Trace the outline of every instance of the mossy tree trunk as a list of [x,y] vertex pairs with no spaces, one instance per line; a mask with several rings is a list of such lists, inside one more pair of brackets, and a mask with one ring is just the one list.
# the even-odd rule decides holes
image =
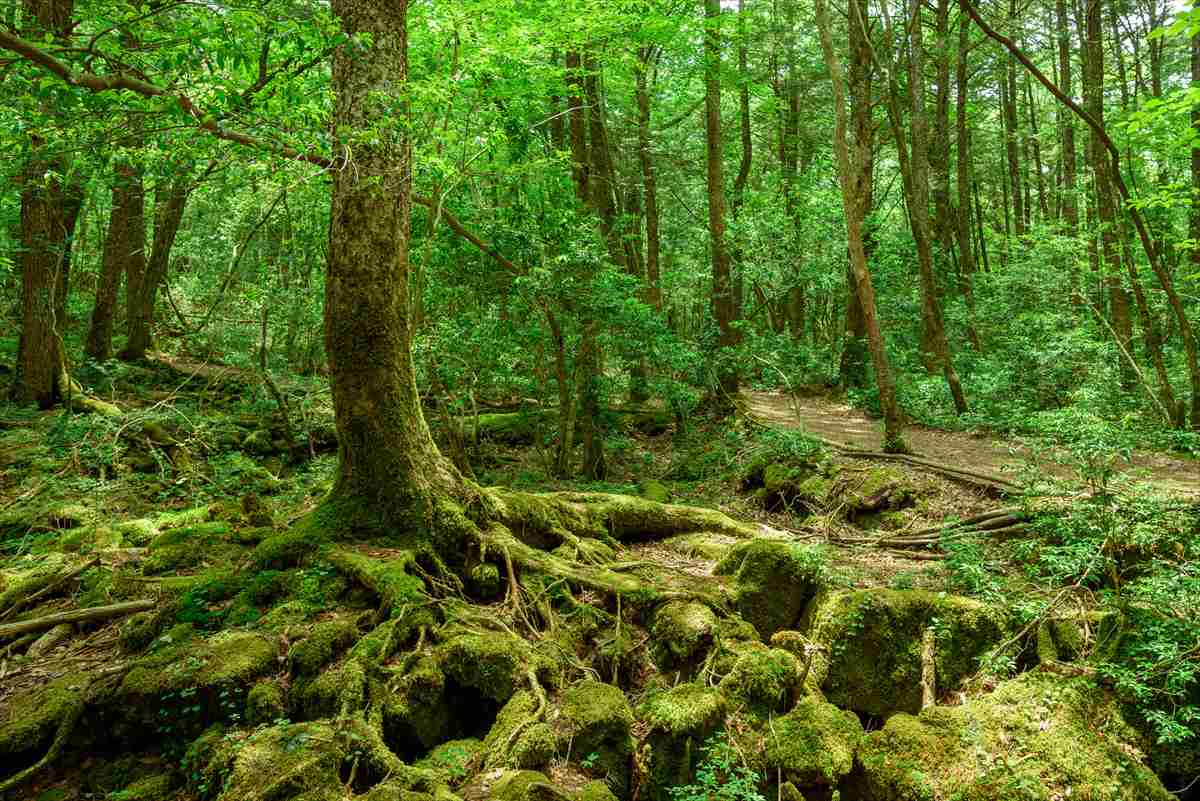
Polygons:
[[408,286],[411,192],[411,148],[403,122],[391,105],[402,95],[407,76],[407,1],[334,0],[332,7],[348,36],[369,35],[371,47],[348,44],[336,51],[333,63],[334,129],[339,155],[351,161],[334,171],[324,316],[326,345],[340,449],[338,477],[324,507],[338,527],[391,534],[426,528],[438,497],[456,493],[466,482],[436,447],[420,407],[412,360]]

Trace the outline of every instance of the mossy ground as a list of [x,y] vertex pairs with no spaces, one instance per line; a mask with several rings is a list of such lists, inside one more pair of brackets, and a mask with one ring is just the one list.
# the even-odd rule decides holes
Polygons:
[[[328,457],[288,466],[262,447],[265,425],[234,405],[211,405],[195,417],[222,449],[183,465],[149,440],[127,443],[100,420],[72,419],[72,437],[30,437],[61,423],[49,415],[3,433],[0,448],[12,469],[0,479],[4,498],[20,495],[10,476],[46,482],[66,457],[79,460],[79,475],[55,480],[45,493],[11,505],[1,522],[0,611],[93,559],[80,575],[11,615],[14,621],[68,608],[150,597],[156,608],[129,618],[85,626],[41,660],[22,655],[27,643],[9,649],[0,697],[0,782],[31,765],[66,731],[59,756],[12,795],[58,792],[61,798],[324,799],[355,797],[409,801],[669,799],[670,788],[691,782],[713,735],[734,740],[770,796],[827,798],[833,790],[869,787],[874,799],[904,799],[966,787],[979,798],[996,776],[995,765],[968,760],[963,742],[989,749],[1008,743],[1019,776],[1089,788],[1093,799],[1118,798],[1098,774],[1115,770],[1140,783],[1139,798],[1159,798],[1153,778],[1139,767],[1147,742],[1121,722],[1120,710],[1084,680],[1045,675],[1005,683],[989,697],[978,657],[1017,630],[1004,603],[957,598],[954,574],[935,562],[823,545],[820,531],[909,528],[978,511],[987,503],[951,484],[824,459],[798,466],[745,429],[713,429],[682,442],[633,434],[607,485],[554,481],[539,473],[534,452],[491,442],[475,453],[484,482],[518,488],[489,497],[502,528],[484,531],[485,548],[452,569],[394,541],[340,542],[311,517],[296,525],[332,482]],[[937,630],[935,660],[942,702],[966,705],[892,717],[881,730],[864,735],[859,720],[919,710],[920,638],[930,626]],[[738,486],[755,460],[775,484],[804,473],[805,509],[767,509]],[[1047,629],[1061,659],[1085,658],[1097,626],[1064,617]],[[1087,766],[1070,762],[1085,710],[1102,716],[1104,741],[1078,750]],[[1035,732],[1022,704],[1060,698],[1066,712],[1043,716],[1059,728]],[[662,514],[656,501],[724,508],[740,525],[713,511]],[[83,444],[124,443],[104,468]],[[855,516],[823,506],[858,498]],[[157,473],[132,463],[128,450],[154,461]],[[551,504],[524,490],[554,491]]]

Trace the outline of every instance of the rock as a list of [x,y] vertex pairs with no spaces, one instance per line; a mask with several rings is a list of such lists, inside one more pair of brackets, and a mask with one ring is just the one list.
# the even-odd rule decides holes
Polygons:
[[777,776],[799,788],[835,788],[853,769],[855,756],[863,736],[862,726],[855,715],[816,698],[806,696],[787,715],[774,719],[767,732],[765,756],[768,776]]
[[1173,798],[1144,763],[1136,734],[1123,718],[1115,701],[1103,690],[1087,680],[1034,672],[1000,684],[992,694],[970,700],[962,706],[929,708],[916,717],[902,712],[891,717],[881,730],[866,735],[859,753],[860,774],[853,778],[853,797],[869,801],[904,801],[921,798],[954,798],[963,801],[992,801],[999,798],[1037,801],[1074,798],[1095,801],[1169,801]]
[[268,723],[284,717],[286,712],[283,690],[277,682],[269,681],[263,681],[254,685],[247,694],[246,703],[246,714],[247,722],[253,725]]
[[646,739],[649,746],[648,769],[650,776],[649,787],[654,801],[669,801],[672,797],[668,788],[689,784],[701,757],[702,745],[723,723],[727,707],[725,696],[716,690],[697,683],[682,683],[668,690],[650,694],[638,709],[638,719],[649,728]]
[[524,769],[535,769],[545,767],[555,755],[557,747],[556,739],[552,727],[545,723],[537,723],[526,729],[518,738],[513,746],[510,757],[516,767]]
[[590,680],[581,682],[567,689],[562,693],[556,726],[560,731],[560,738],[570,741],[572,757],[596,776],[603,776],[621,796],[630,785],[630,757],[634,745],[631,731],[634,718],[624,694],[618,687]]
[[753,624],[761,639],[768,640],[775,632],[792,627],[809,601],[824,584],[826,557],[820,548],[786,541],[760,539],[737,545],[717,566],[715,572],[719,575],[733,575],[735,580],[735,603],[741,617]]
[[291,646],[288,657],[293,673],[298,677],[310,677],[316,675],[323,667],[331,662],[337,654],[354,643],[358,638],[358,631],[356,626],[347,619],[335,619],[318,622],[311,629],[308,636]]
[[958,688],[963,679],[977,672],[979,658],[1005,639],[1010,623],[1005,612],[973,599],[924,591],[871,589],[867,590],[826,590],[813,599],[805,613],[800,628],[822,649],[813,656],[808,682],[821,688],[830,702],[841,707],[882,718],[897,711],[916,713],[921,709],[922,638],[926,629],[934,626],[936,684],[939,695]]
[[717,622],[715,614],[705,604],[689,601],[669,601],[656,609],[650,630],[652,637],[651,651],[656,666],[663,672],[678,670],[689,670],[702,661],[713,641],[713,635]]
[[721,681],[719,687],[732,707],[743,706],[749,711],[764,716],[785,711],[791,707],[799,683],[800,666],[795,656],[785,650],[766,647],[756,643],[743,649],[730,670]]

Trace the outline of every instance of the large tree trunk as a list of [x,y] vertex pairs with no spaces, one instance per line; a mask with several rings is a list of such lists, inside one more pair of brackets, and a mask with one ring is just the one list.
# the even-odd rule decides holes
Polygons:
[[[465,483],[458,471],[437,449],[421,410],[412,362],[408,280],[411,197],[411,145],[390,103],[407,78],[407,0],[333,0],[332,7],[348,36],[370,35],[370,48],[339,47],[334,53],[332,77],[335,142],[354,142],[352,168],[334,170],[325,302],[325,336],[339,445],[337,480],[318,516],[328,515],[340,533],[380,534],[412,542],[438,522],[438,498],[457,497]],[[380,120],[388,121],[379,133]]]
[[729,253],[725,242],[726,224],[725,217],[726,209],[721,128],[720,93],[721,34],[720,30],[721,0],[705,0],[706,29],[704,41],[705,75],[705,118],[708,210],[712,265],[711,307],[719,333],[718,339],[717,370],[719,405],[726,406],[736,398],[739,386],[739,375],[730,349],[738,344],[735,326],[735,310]]
[[[873,285],[864,250],[863,225],[866,209],[856,191],[863,176],[862,169],[870,160],[870,140],[856,140],[852,156],[847,139],[846,95],[841,63],[832,48],[829,19],[823,0],[815,0],[815,10],[823,55],[831,77],[835,110],[834,151],[842,196],[851,268],[866,327],[885,426],[883,446],[885,450],[904,451],[903,423],[895,393],[895,385],[886,351],[886,345],[878,322]],[[864,37],[869,36],[864,3],[851,2],[851,25],[860,25]]]
[[[65,156],[52,151],[38,133],[30,134],[30,157],[22,176],[20,223],[22,291],[22,323],[11,395],[18,403],[35,403],[44,408],[54,405],[69,386],[63,342],[72,240],[82,201],[82,188],[67,179],[70,169]],[[69,35],[74,3],[70,0],[23,0],[31,38],[50,36],[62,41]]]
[[123,162],[114,168],[111,211],[108,230],[103,249],[101,281],[97,291],[89,330],[84,349],[88,356],[98,361],[104,361],[112,357],[113,318],[122,275],[127,272],[144,273],[144,266],[129,267],[129,261],[145,262],[144,187],[140,168]]

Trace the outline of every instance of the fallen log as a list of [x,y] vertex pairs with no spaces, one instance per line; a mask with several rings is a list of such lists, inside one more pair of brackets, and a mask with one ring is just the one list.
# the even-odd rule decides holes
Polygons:
[[157,605],[157,600],[145,599],[104,606],[92,607],[53,614],[29,620],[0,625],[0,639],[12,637],[53,628],[58,625],[105,620],[152,609]]

